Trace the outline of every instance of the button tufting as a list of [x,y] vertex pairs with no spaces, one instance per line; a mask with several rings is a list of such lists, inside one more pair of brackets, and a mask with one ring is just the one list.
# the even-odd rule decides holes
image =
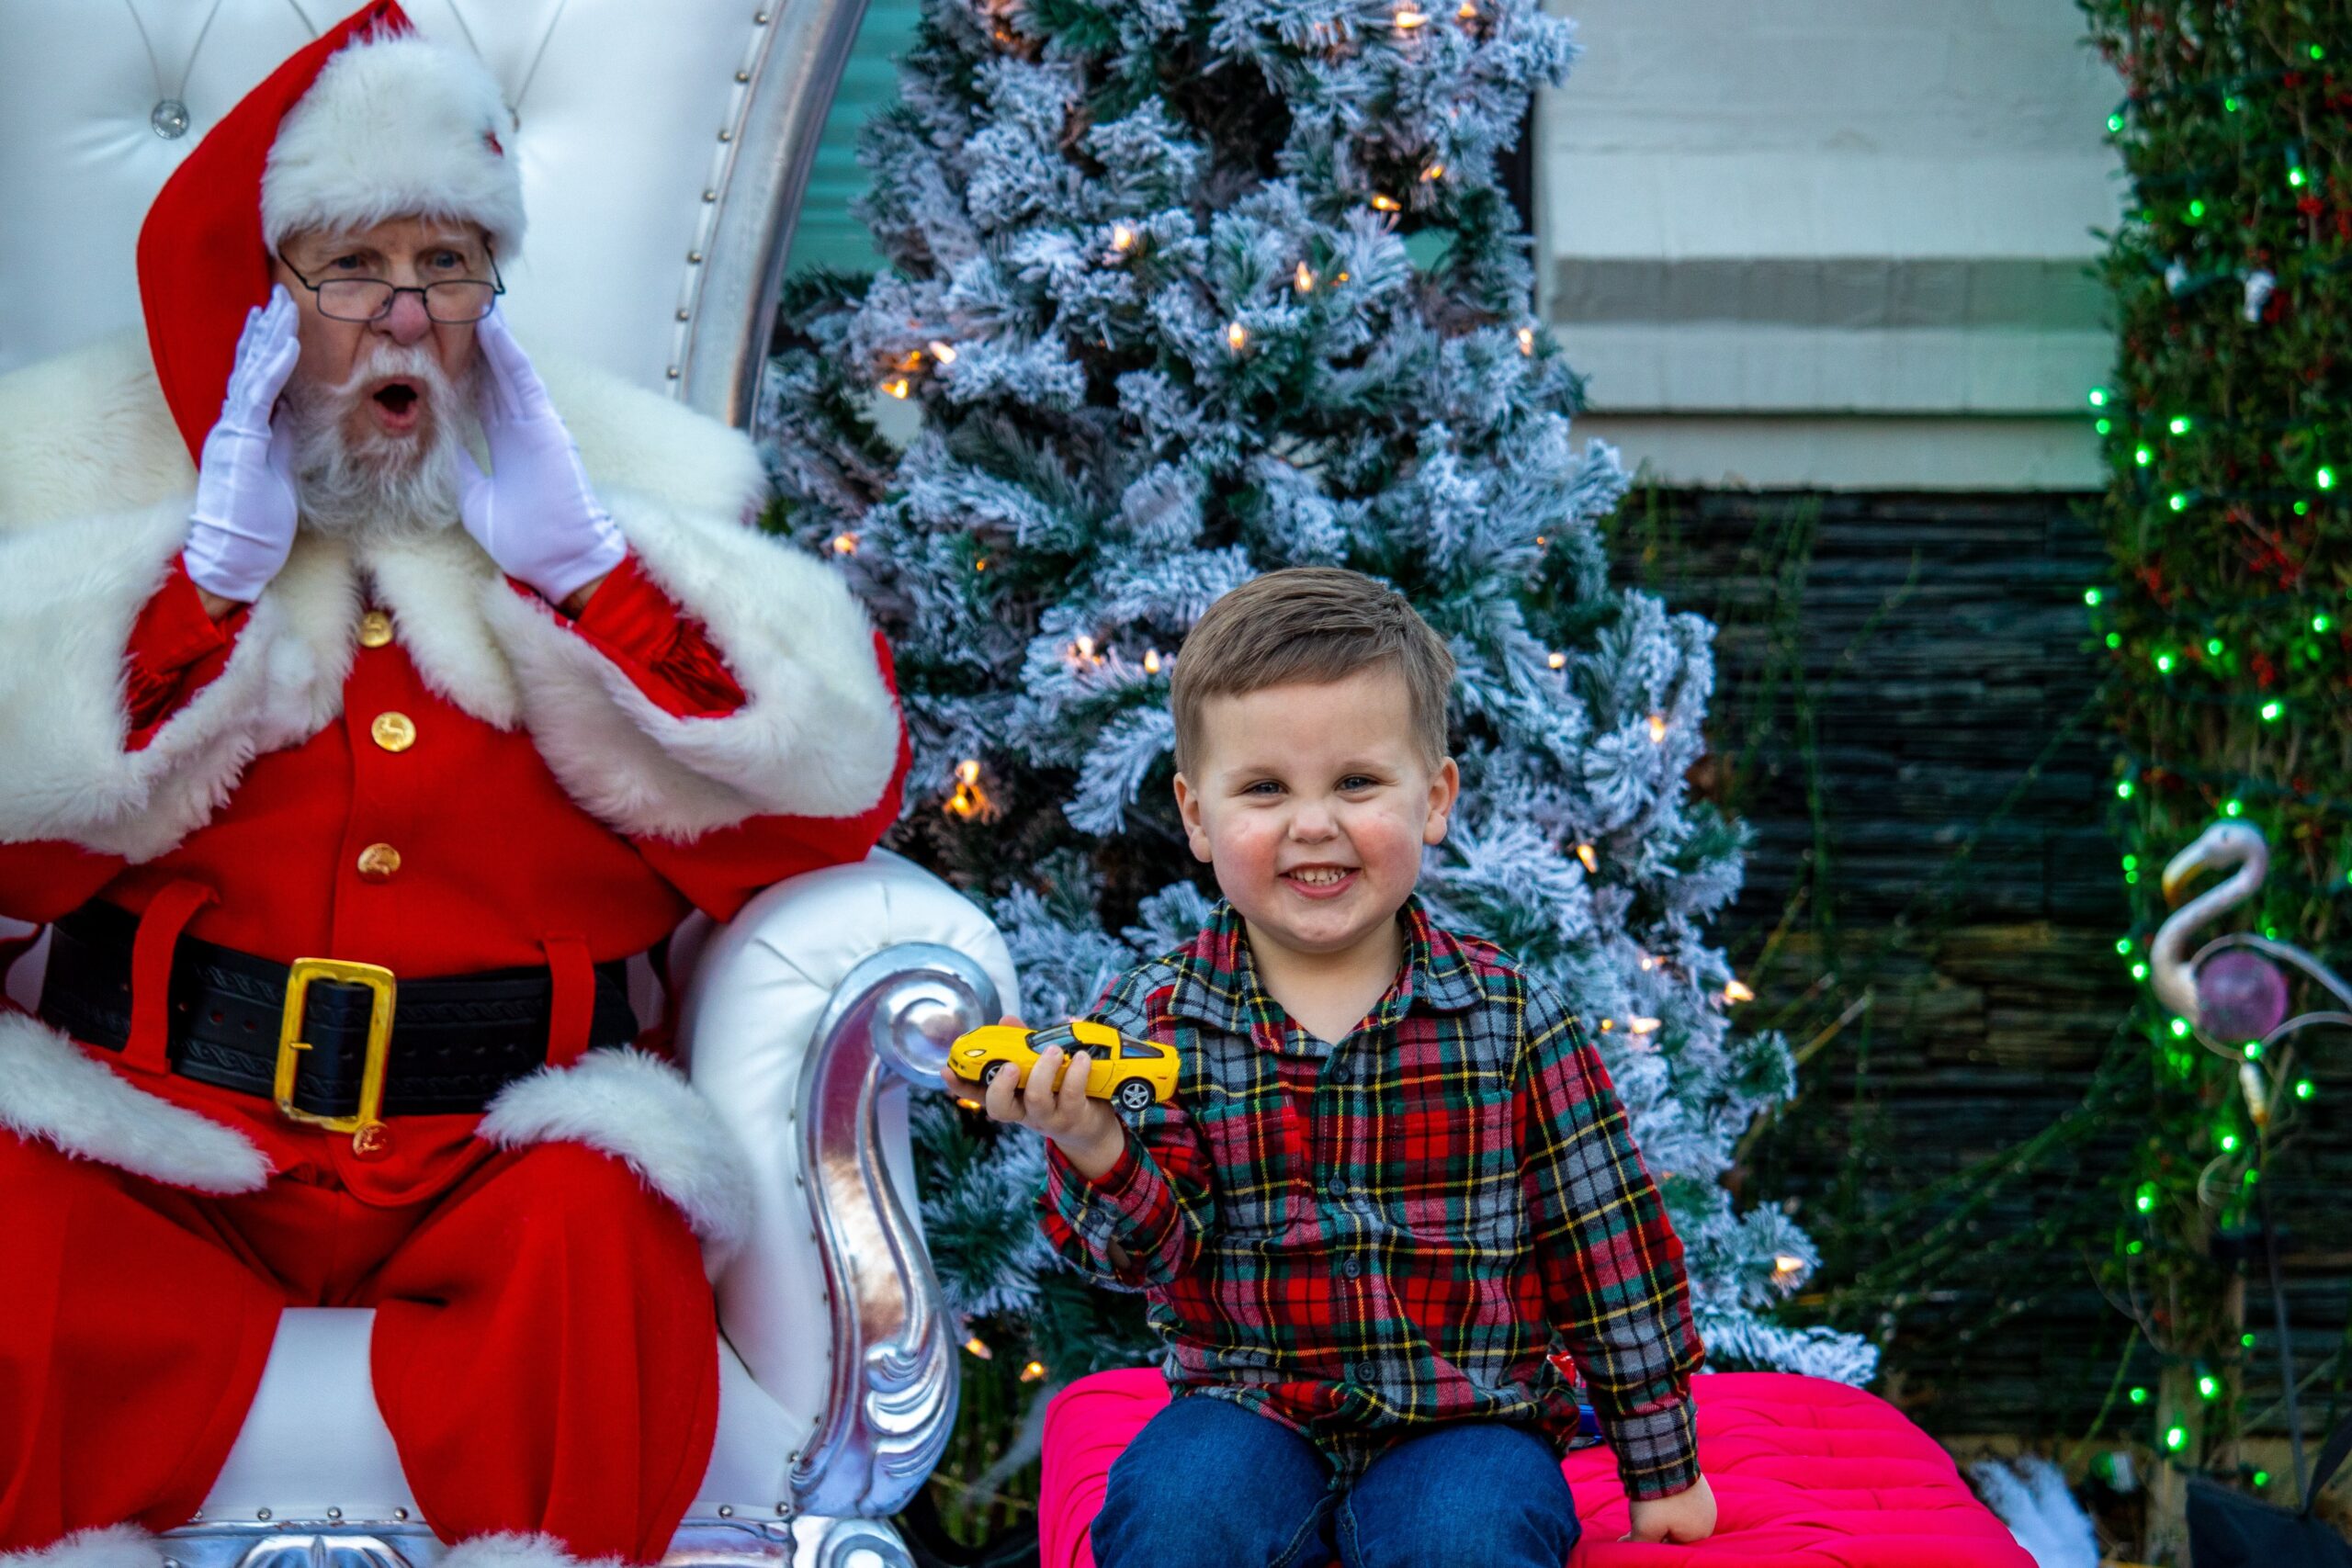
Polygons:
[[151,128],[156,135],[166,140],[176,140],[186,135],[191,123],[189,112],[186,105],[178,99],[167,97],[154,104],[150,118]]

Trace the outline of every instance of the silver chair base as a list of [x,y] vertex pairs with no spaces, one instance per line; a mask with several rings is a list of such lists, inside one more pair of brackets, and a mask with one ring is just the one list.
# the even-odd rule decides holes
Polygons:
[[[449,1551],[420,1522],[319,1519],[192,1523],[160,1538],[168,1568],[436,1568]],[[662,1568],[913,1568],[912,1559],[894,1529],[885,1519],[811,1517],[763,1521],[690,1517],[681,1525]]]

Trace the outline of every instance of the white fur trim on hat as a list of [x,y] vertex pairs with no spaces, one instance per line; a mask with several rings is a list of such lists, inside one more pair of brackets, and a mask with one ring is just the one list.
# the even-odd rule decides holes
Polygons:
[[274,249],[289,234],[302,231],[363,229],[395,216],[428,216],[470,220],[486,228],[502,260],[518,254],[526,228],[519,166],[510,143],[515,121],[492,76],[473,57],[408,34],[353,43],[332,56],[280,126],[265,170],[262,192],[264,236]]

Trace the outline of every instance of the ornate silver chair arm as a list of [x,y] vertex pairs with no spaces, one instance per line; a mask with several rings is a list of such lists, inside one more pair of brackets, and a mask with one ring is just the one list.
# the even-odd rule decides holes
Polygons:
[[811,874],[770,889],[707,940],[694,963],[680,1041],[694,1078],[749,1152],[759,1183],[752,1240],[716,1280],[721,1328],[757,1381],[808,1433],[796,1452],[778,1456],[781,1491],[803,1515],[881,1517],[897,1511],[930,1474],[955,1418],[956,1326],[946,1319],[921,1234],[907,1125],[907,1094],[932,1088],[954,1035],[1012,1008],[1015,983],[1002,941],[981,911],[944,884],[899,857],[879,852],[865,863]]

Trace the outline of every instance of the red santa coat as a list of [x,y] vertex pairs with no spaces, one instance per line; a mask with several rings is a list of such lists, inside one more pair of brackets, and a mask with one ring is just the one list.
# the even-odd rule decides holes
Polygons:
[[[567,976],[582,987],[590,964],[646,951],[694,907],[725,919],[758,888],[804,869],[863,857],[896,813],[906,744],[878,640],[835,571],[744,526],[764,479],[742,435],[611,378],[548,365],[546,378],[631,554],[573,622],[506,580],[460,529],[399,544],[357,545],[307,535],[253,609],[216,627],[176,568],[193,472],[135,341],[31,368],[0,382],[0,914],[40,922],[97,896],[252,954],[360,959],[416,979],[524,964],[554,966],[561,1034]],[[209,1193],[251,1190],[319,1134],[279,1121],[266,1102],[171,1077],[130,1077],[19,1013],[0,1014],[0,1126],[153,1179]],[[574,1070],[605,1077],[584,1097],[550,1075],[510,1088],[481,1131],[500,1142],[564,1136],[619,1154],[723,1247],[746,1212],[724,1135],[684,1085],[597,1054]],[[432,1181],[447,1151],[471,1136],[471,1117],[401,1118],[390,1149],[336,1156],[353,1188],[389,1201]]]

